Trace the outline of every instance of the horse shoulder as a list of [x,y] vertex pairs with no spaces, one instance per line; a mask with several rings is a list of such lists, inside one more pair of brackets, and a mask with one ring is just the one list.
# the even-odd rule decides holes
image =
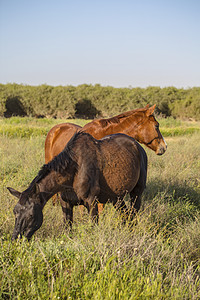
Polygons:
[[75,151],[75,155],[77,158],[77,164],[78,166],[77,171],[74,177],[73,187],[76,192],[79,199],[84,199],[88,197],[91,193],[97,193],[98,195],[99,187],[99,166],[98,157],[96,151],[96,145],[91,145],[91,144],[86,142],[86,143],[81,144],[81,143],[76,147]]

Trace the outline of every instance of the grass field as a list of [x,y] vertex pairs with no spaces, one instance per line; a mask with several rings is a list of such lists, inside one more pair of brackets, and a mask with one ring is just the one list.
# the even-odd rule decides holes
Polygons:
[[[66,120],[60,119],[37,119],[26,117],[22,118],[18,117],[13,117],[8,119],[0,119],[0,136],[14,137],[27,138],[41,136],[46,136],[48,132],[53,126],[57,124],[66,122],[75,123],[78,125],[83,126],[91,120],[77,119],[70,119]],[[171,118],[167,118],[165,119],[160,119],[159,121],[162,128],[162,132],[165,137],[172,136],[180,136],[188,134],[189,135],[195,133],[200,133],[200,122],[185,122]]]
[[[200,299],[200,140],[199,123],[183,122],[171,119],[160,119],[161,130],[168,144],[168,151],[162,156],[157,156],[150,150],[145,148],[149,159],[147,187],[143,196],[141,209],[133,224],[128,223],[124,225],[121,217],[110,204],[106,206],[98,225],[92,223],[86,213],[81,217],[78,206],[75,210],[75,222],[71,233],[64,232],[61,209],[59,205],[54,207],[50,199],[44,209],[44,223],[30,242],[23,240],[11,243],[10,237],[14,226],[14,216],[12,211],[16,201],[7,191],[7,186],[22,190],[26,188],[44,162],[44,142],[46,133],[55,123],[64,122],[60,120],[21,118],[10,119],[0,119],[0,252],[0,299],[177,299]],[[83,120],[71,120],[73,122],[83,126]]]

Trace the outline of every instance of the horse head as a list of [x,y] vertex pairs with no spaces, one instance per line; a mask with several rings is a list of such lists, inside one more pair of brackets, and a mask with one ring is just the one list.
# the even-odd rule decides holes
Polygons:
[[25,191],[21,193],[12,188],[8,188],[9,192],[14,196],[18,198],[19,200],[15,207],[13,211],[15,215],[15,225],[12,236],[12,240],[18,239],[18,235],[21,238],[23,234],[29,241],[32,236],[36,230],[37,230],[41,227],[43,220],[43,216],[42,209],[43,207],[41,203],[40,194],[40,193],[36,184],[33,190],[29,191]]
[[161,155],[164,154],[167,149],[167,145],[159,129],[159,124],[158,122],[153,115],[153,113],[155,109],[156,104],[151,107],[146,106],[144,111],[144,115],[137,125],[137,135],[136,139],[141,143],[145,144],[148,148],[152,149],[157,155]]

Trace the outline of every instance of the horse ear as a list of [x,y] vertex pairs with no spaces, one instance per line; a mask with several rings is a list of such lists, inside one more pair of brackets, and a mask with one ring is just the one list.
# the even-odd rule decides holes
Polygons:
[[152,107],[148,108],[148,111],[147,109],[146,115],[148,116],[152,115],[155,109],[156,105],[155,103]]
[[145,109],[148,109],[149,108],[149,104],[148,103],[145,107]]
[[40,193],[39,185],[36,183],[33,189],[33,192],[37,194]]
[[18,191],[10,187],[7,187],[7,188],[11,194],[19,199],[21,195],[21,192]]

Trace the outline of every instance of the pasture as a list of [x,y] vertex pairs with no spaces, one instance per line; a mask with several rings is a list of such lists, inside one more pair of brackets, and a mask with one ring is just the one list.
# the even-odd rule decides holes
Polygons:
[[[0,119],[0,255],[0,299],[7,299],[182,299],[200,299],[200,124],[196,122],[181,122],[171,118],[159,120],[160,124],[160,129],[165,138],[168,145],[168,151],[162,156],[156,156],[154,152],[144,147],[149,159],[147,186],[142,198],[142,207],[137,217],[130,223],[123,224],[121,215],[108,203],[105,208],[97,225],[91,222],[86,212],[82,217],[79,208],[75,208],[75,218],[72,232],[65,233],[62,221],[61,205],[53,206],[51,198],[44,209],[44,221],[42,226],[36,233],[29,243],[24,239],[12,243],[10,239],[14,225],[13,208],[17,200],[10,195],[6,188],[8,186],[21,190],[25,189],[37,173],[44,162],[44,145],[45,135],[52,126],[64,120],[21,118],[14,117],[9,119]],[[82,126],[89,121],[77,120],[69,120]]]

